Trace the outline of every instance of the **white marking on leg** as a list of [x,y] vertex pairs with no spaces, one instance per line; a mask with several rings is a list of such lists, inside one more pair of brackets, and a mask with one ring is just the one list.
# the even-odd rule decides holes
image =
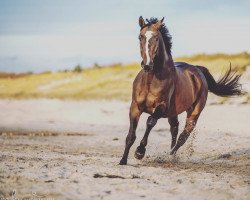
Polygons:
[[146,54],[147,60],[146,64],[148,65],[150,61],[149,50],[149,48],[148,47],[150,38],[153,36],[153,31],[146,31],[145,35],[146,37]]

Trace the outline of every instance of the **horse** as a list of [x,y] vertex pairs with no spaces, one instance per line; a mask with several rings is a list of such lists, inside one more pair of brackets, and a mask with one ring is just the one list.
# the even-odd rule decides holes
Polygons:
[[[172,136],[171,149],[170,155],[175,155],[178,150],[186,141],[193,130],[202,111],[205,106],[209,91],[219,96],[230,97],[228,96],[242,95],[243,93],[239,82],[240,76],[236,71],[232,71],[231,65],[225,74],[216,82],[207,68],[200,66],[196,66],[183,62],[174,62],[171,53],[172,39],[167,28],[163,22],[164,18],[160,20],[156,18],[150,18],[146,23],[142,16],[139,19],[140,32],[139,36],[140,46],[140,51],[142,59],[141,65],[142,69],[137,75],[133,83],[132,100],[129,113],[130,125],[126,139],[124,152],[119,164],[126,165],[129,151],[136,138],[136,130],[139,119],[142,113],[147,113],[150,115],[147,120],[145,133],[141,141],[134,154],[135,158],[140,159],[144,157],[150,132],[160,118],[167,118],[170,125],[170,131]],[[178,120],[178,115],[184,111],[188,112],[184,129],[179,136],[177,141],[179,123]]]

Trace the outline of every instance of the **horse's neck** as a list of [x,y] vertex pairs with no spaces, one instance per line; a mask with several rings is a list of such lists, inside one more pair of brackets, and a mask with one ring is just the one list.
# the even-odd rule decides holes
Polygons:
[[173,73],[175,70],[173,59],[171,55],[166,52],[168,51],[166,51],[163,39],[161,37],[161,41],[160,43],[158,52],[156,62],[156,66],[155,73],[160,74],[165,77]]

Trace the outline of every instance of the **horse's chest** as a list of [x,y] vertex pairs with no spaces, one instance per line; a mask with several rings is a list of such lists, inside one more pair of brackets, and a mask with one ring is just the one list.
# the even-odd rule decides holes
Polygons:
[[150,86],[146,89],[141,89],[137,90],[135,97],[138,104],[144,111],[149,113],[153,113],[155,109],[158,105],[162,103],[163,99],[162,93],[163,88],[162,87],[158,87]]

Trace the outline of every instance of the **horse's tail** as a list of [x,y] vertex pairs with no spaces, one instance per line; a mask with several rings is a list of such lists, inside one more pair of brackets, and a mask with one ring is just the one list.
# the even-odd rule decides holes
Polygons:
[[231,63],[230,66],[226,73],[216,82],[215,80],[207,68],[199,66],[198,66],[204,75],[207,81],[208,85],[208,90],[216,95],[225,97],[232,96],[241,95],[245,93],[242,89],[242,85],[239,82],[241,75],[237,74],[237,71],[232,71],[231,67]]

